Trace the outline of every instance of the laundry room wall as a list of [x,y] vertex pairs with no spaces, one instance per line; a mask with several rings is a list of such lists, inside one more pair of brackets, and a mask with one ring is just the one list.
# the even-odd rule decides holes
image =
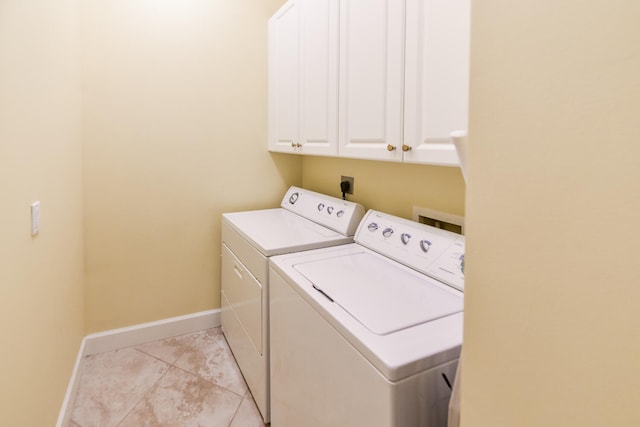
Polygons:
[[354,177],[354,195],[348,195],[348,199],[362,204],[368,209],[374,209],[411,219],[414,207],[423,207],[455,215],[464,216],[465,185],[460,168],[349,159],[305,156],[303,163],[303,186],[312,190],[341,197],[339,184],[342,175]]
[[87,0],[83,2],[84,144],[86,283],[86,308],[87,332],[100,331],[220,307],[220,215],[224,212],[277,206],[288,185],[301,183],[301,158],[294,156],[270,154],[267,149],[267,20],[283,2],[274,0],[180,0]]
[[[55,424],[84,331],[83,315],[82,160],[80,112],[81,104],[77,0],[3,0],[0,4],[0,336],[3,342],[0,357],[0,424],[8,426],[41,427]],[[36,200],[41,202],[41,231],[35,236],[31,237],[30,204]]]
[[469,181],[466,203],[466,232],[465,323],[462,374],[462,426],[640,426],[637,392],[640,388],[640,314],[640,272],[638,268],[640,232],[640,166],[640,78],[640,2],[621,0],[603,2],[526,0],[517,2],[485,1],[473,2],[469,149],[468,153]]

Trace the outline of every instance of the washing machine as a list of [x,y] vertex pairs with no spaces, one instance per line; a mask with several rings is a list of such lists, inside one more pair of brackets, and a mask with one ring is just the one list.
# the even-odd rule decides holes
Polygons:
[[350,243],[365,210],[362,205],[293,186],[286,192],[279,208],[222,214],[222,236],[221,315],[223,332],[265,422],[270,421],[269,388],[269,296],[268,262],[270,256]]
[[372,210],[361,221],[352,244],[272,257],[270,261],[271,365],[271,422],[274,427],[324,427],[351,426],[446,427],[448,405],[462,343],[464,271],[464,236]]

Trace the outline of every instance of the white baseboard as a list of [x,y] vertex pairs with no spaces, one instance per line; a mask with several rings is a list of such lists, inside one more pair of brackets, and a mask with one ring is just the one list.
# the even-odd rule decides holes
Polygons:
[[73,402],[73,398],[75,397],[79,378],[79,367],[84,356],[85,346],[85,339],[83,339],[81,343],[80,347],[66,392],[61,408],[57,422],[55,427],[67,427],[70,422],[71,413]]
[[216,309],[147,323],[91,334],[85,337],[85,356],[124,348],[149,342],[200,331],[221,325],[220,309]]
[[82,360],[86,356],[133,346],[186,334],[192,333],[220,326],[221,322],[220,308],[161,320],[107,331],[88,335],[82,341],[57,422],[56,427],[65,427],[69,425],[73,400],[75,396],[79,378],[79,370]]

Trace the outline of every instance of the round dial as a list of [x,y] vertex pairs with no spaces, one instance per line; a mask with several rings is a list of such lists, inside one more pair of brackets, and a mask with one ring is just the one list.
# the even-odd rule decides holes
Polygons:
[[294,193],[290,196],[289,201],[290,204],[295,204],[297,201],[299,197],[299,193],[297,192],[295,193]]
[[407,245],[410,239],[411,239],[411,235],[407,233],[403,233],[401,236],[401,240],[404,245]]
[[464,259],[465,257],[463,253],[459,258],[460,264],[460,268],[462,273],[464,274],[464,266],[465,268]]
[[342,217],[343,216],[345,212],[344,210],[341,210],[336,213],[338,214],[336,214],[338,218]]
[[324,208],[325,207],[324,203],[319,203],[317,207],[318,211],[322,211]]
[[377,223],[370,223],[368,226],[368,230],[371,232],[375,232],[379,227]]
[[420,247],[425,253],[429,250],[431,246],[431,242],[427,240],[421,240],[420,243]]
[[394,232],[394,231],[391,227],[387,227],[383,232],[383,236],[386,238],[390,237]]
[[334,207],[330,206],[328,207],[327,208],[327,213],[330,214],[334,211]]

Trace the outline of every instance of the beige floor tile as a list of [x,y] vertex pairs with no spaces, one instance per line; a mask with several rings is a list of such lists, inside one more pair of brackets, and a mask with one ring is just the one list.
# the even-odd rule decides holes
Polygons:
[[195,426],[227,427],[243,399],[238,395],[215,385],[195,375],[177,368],[172,367],[122,422],[119,427],[139,427],[144,426],[155,427]]
[[244,397],[236,414],[230,426],[231,427],[262,427],[266,426],[260,413],[250,393],[248,391]]
[[170,364],[173,364],[190,346],[199,334],[195,333],[152,342],[134,347],[147,354],[157,358]]
[[99,426],[103,427],[116,426],[123,418],[168,369],[169,365],[132,348],[128,348],[115,351],[88,356],[83,359],[81,374],[78,386],[78,390],[71,417],[73,421],[83,427]]
[[150,343],[135,347],[89,356],[83,359],[76,399],[72,411],[72,419],[68,427],[92,427],[163,426],[264,427],[261,416],[249,392],[220,328],[214,328],[209,330]]
[[174,365],[187,371],[197,375],[218,385],[232,391],[242,397],[247,390],[246,384],[224,337],[218,327],[198,334],[190,348],[176,361]]

